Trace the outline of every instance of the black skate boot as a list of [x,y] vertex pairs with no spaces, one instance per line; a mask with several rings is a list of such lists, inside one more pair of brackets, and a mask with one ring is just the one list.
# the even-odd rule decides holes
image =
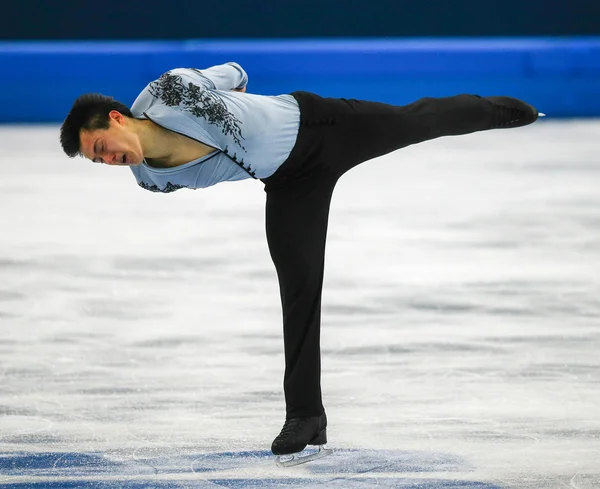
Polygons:
[[[280,466],[289,466],[296,465],[320,458],[332,452],[321,447],[327,443],[326,431],[327,421],[326,415],[324,412],[321,416],[286,419],[283,427],[280,433],[275,439],[272,444],[272,453],[277,456],[277,464]],[[305,449],[307,445],[319,445],[319,451],[310,455],[297,457],[296,454]],[[284,460],[279,456],[290,455],[289,460]]]
[[518,99],[504,96],[482,97],[494,105],[495,109],[489,129],[495,129],[514,128],[524,126],[535,122],[540,114],[534,107]]

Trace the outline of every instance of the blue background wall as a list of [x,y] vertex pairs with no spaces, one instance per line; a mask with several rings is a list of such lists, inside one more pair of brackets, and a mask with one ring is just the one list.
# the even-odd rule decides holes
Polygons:
[[209,3],[174,0],[167,2],[129,0],[125,1],[41,3],[24,0],[3,5],[0,25],[0,99],[0,122],[58,122],[63,120],[76,96],[86,92],[102,92],[130,104],[145,85],[172,67],[203,67],[237,60],[250,74],[249,91],[269,95],[304,89],[328,96],[341,96],[404,104],[424,96],[444,96],[458,93],[505,94],[526,99],[551,117],[600,116],[600,0],[515,0],[480,2],[435,0],[428,2],[304,0],[301,4],[267,0],[260,2],[237,1]]

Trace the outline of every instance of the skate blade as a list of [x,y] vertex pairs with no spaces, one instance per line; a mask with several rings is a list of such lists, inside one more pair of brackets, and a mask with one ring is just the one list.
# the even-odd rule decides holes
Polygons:
[[318,447],[318,451],[307,455],[299,455],[303,452],[287,455],[283,455],[277,456],[275,462],[277,466],[283,468],[287,467],[291,467],[303,464],[312,461],[320,459],[333,453],[333,450],[325,448],[322,444]]

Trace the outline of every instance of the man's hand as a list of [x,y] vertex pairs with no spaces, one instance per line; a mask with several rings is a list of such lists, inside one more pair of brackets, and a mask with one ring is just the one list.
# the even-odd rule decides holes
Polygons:
[[246,86],[245,86],[241,88],[237,88],[231,90],[234,91],[245,93],[246,91]]

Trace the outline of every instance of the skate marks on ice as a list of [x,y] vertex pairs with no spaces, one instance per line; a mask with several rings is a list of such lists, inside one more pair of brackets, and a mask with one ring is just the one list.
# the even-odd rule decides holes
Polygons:
[[[430,471],[409,470],[379,451],[335,465],[333,456],[293,469],[277,469],[269,452],[224,452],[261,446],[278,427],[256,421],[281,415],[282,342],[277,281],[263,236],[264,191],[252,181],[160,196],[138,189],[125,168],[110,169],[64,158],[56,142],[57,128],[1,128],[0,139],[8,164],[0,164],[0,220],[3,224],[0,263],[0,488],[163,487],[367,487],[549,489],[598,489],[600,348],[599,223],[598,122],[553,123],[511,132],[439,139],[352,171],[338,185],[332,209],[322,331],[327,406],[340,427],[338,446],[400,448],[459,454],[474,468],[446,469],[405,452],[404,465],[431,467]],[[489,481],[497,487],[469,481]]]
[[458,456],[440,453],[407,451],[346,449],[333,451],[330,456],[297,467],[283,469],[275,467],[274,458],[270,451],[237,451],[130,459],[99,453],[7,453],[0,455],[0,475],[0,483],[4,489],[27,487],[31,489],[100,488],[104,489],[123,488],[250,488],[295,487],[301,488],[326,487],[353,489],[371,488],[442,489],[500,489],[497,485],[460,479],[474,469]]

